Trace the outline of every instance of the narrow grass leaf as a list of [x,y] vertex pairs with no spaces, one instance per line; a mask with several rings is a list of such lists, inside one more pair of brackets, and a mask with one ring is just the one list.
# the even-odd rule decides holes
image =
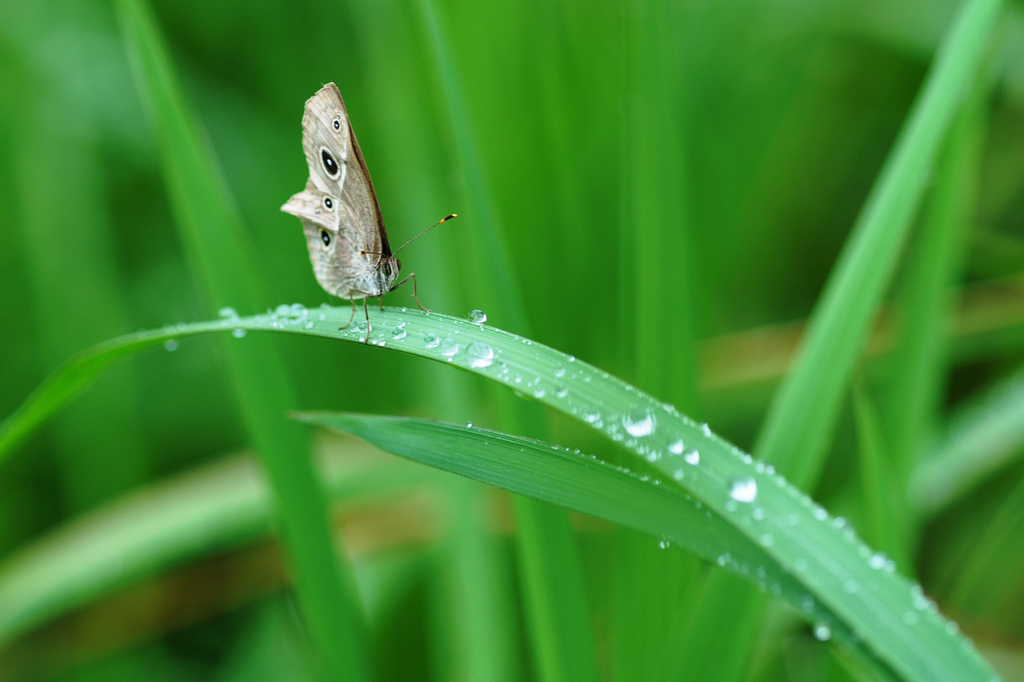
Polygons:
[[1024,452],[1024,370],[1019,370],[1009,379],[987,390],[953,415],[948,426],[924,455],[909,481],[909,497],[916,511],[926,517],[934,515],[974,487],[985,478],[1017,461]]
[[[250,457],[234,457],[144,488],[73,521],[19,550],[0,563],[0,645],[42,623],[51,620],[136,580],[187,561],[238,546],[267,533],[272,527],[274,507],[267,481]],[[426,470],[405,465],[353,472],[338,466],[324,466],[324,483],[332,499],[339,501],[380,499],[404,494],[428,484],[437,484],[439,477]]]
[[987,520],[978,538],[972,543],[970,550],[957,567],[953,582],[948,591],[949,603],[957,612],[983,616],[993,622],[1016,629],[1020,624],[1018,600],[1007,595],[1020,595],[1024,585],[1024,545],[1019,541],[1024,529],[1024,478],[1000,502],[994,514]]
[[850,372],[862,348],[869,326],[894,269],[939,148],[956,113],[967,94],[979,62],[989,45],[993,27],[1003,4],[1000,0],[966,0],[947,32],[905,124],[857,220],[848,241],[815,308],[796,365],[780,387],[758,439],[755,453],[776,465],[800,488],[812,487],[820,470],[828,437],[836,418]]
[[[964,260],[964,249],[971,224],[977,182],[978,166],[983,143],[990,78],[983,76],[978,79],[968,100],[956,120],[939,161],[936,184],[931,188],[919,231],[909,257],[904,285],[897,305],[899,344],[887,362],[888,370],[879,405],[884,411],[881,415],[893,472],[903,486],[918,456],[921,441],[938,416],[948,355],[948,330],[951,325],[954,285],[959,280]],[[894,516],[903,517],[897,510]]]
[[913,570],[906,541],[908,530],[906,513],[895,515],[894,511],[903,508],[902,489],[895,487],[900,479],[893,475],[877,413],[863,387],[856,381],[853,388],[853,403],[864,512],[864,525],[862,531],[868,543],[889,555],[909,576]]
[[[513,502],[516,515],[519,563],[532,646],[539,677],[546,682],[598,679],[597,658],[589,610],[583,590],[582,569],[574,535],[564,511],[518,497]],[[454,139],[455,155],[466,185],[471,230],[465,230],[464,267],[485,310],[501,310],[507,326],[524,334],[530,333],[528,316],[479,154],[462,88],[434,0],[418,0],[416,6],[439,77],[444,105]],[[547,427],[539,407],[513,399],[504,392],[494,393],[500,426],[510,431],[543,432]]]
[[[280,538],[293,573],[297,600],[319,654],[333,679],[362,680],[370,678],[363,638],[362,616],[355,598],[354,578],[333,544],[326,501],[312,466],[306,432],[282,418],[283,412],[296,406],[290,383],[270,338],[259,338],[245,344],[227,344],[225,356],[242,415],[268,473],[277,504]],[[183,245],[214,309],[228,304],[252,310],[261,298],[255,263],[232,200],[209,147],[187,103],[154,18],[143,0],[119,0],[116,6],[138,86],[148,104],[157,137],[163,173]]]
[[[602,371],[555,350],[501,330],[437,314],[389,309],[375,313],[371,344],[424,357],[461,368],[514,388],[584,423],[643,458],[712,513],[721,517],[787,570],[813,595],[811,603],[835,614],[837,626],[857,632],[867,651],[902,677],[912,680],[991,680],[992,670],[933,608],[916,587],[893,571],[893,567],[862,543],[843,520],[834,518],[774,472],[772,466],[756,461],[675,410]],[[130,336],[104,346],[106,355],[195,333],[235,329],[281,331],[362,342],[363,331],[337,328],[349,319],[350,309],[325,307],[297,315],[270,314],[182,326],[163,331]],[[56,372],[47,385],[61,385],[61,375],[77,372],[78,363],[72,362]],[[3,429],[22,430],[17,421],[24,415],[19,411],[5,422]],[[34,395],[32,403],[56,404],[45,395]],[[735,562],[731,555],[720,558],[727,568]],[[756,575],[758,566],[746,565]],[[742,572],[742,563],[731,567]]]

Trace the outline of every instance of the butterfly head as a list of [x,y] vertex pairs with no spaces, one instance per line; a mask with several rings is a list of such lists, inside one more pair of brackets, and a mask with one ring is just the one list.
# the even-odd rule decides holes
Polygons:
[[384,292],[391,291],[398,276],[401,265],[399,260],[393,255],[382,256],[367,254],[367,256],[375,260],[372,267],[377,279],[376,286],[377,290]]

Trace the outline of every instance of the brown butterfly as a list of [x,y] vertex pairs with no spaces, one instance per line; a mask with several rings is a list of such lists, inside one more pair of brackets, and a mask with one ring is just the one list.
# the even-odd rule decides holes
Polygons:
[[[420,308],[425,310],[417,297],[415,273],[411,273],[395,285],[402,264],[391,250],[378,202],[367,167],[349,120],[341,94],[334,83],[328,83],[307,101],[303,118],[303,146],[310,174],[305,190],[292,196],[281,210],[301,218],[316,280],[329,294],[352,300],[352,316],[343,329],[350,325],[355,314],[355,299],[363,298],[367,323],[366,343],[370,333],[367,298],[382,296],[413,279],[413,297]],[[448,220],[453,214],[436,223]]]

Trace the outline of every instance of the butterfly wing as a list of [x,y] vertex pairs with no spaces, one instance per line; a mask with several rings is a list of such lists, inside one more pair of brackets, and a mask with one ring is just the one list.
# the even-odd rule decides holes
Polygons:
[[302,219],[310,255],[318,281],[329,292],[341,297],[375,296],[385,292],[391,283],[378,275],[379,263],[392,256],[378,203],[367,168],[350,123],[341,94],[334,83],[325,86],[306,102],[303,120],[303,146],[310,172],[306,190],[295,195],[281,209]]
[[367,268],[366,258],[353,248],[352,241],[340,237],[341,213],[349,210],[337,198],[319,190],[310,178],[305,191],[295,194],[281,209],[300,218],[302,222],[312,265],[316,279],[325,290],[336,296],[344,298],[349,297],[356,282],[365,278]]
[[325,86],[307,101],[303,121],[303,144],[312,180],[320,191],[339,197],[349,210],[342,213],[342,230],[346,236],[350,234],[356,248],[387,257],[391,252],[379,206],[366,164],[351,126],[343,100],[337,87],[332,83]]

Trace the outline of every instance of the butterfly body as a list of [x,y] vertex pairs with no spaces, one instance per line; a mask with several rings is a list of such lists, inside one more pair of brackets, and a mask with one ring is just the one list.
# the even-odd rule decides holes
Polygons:
[[330,82],[306,102],[303,120],[303,147],[311,175],[305,189],[291,197],[281,210],[299,217],[302,222],[316,279],[326,291],[338,297],[353,299],[379,297],[395,288],[401,263],[392,254],[378,203],[368,170],[349,120],[343,100],[337,87]]

